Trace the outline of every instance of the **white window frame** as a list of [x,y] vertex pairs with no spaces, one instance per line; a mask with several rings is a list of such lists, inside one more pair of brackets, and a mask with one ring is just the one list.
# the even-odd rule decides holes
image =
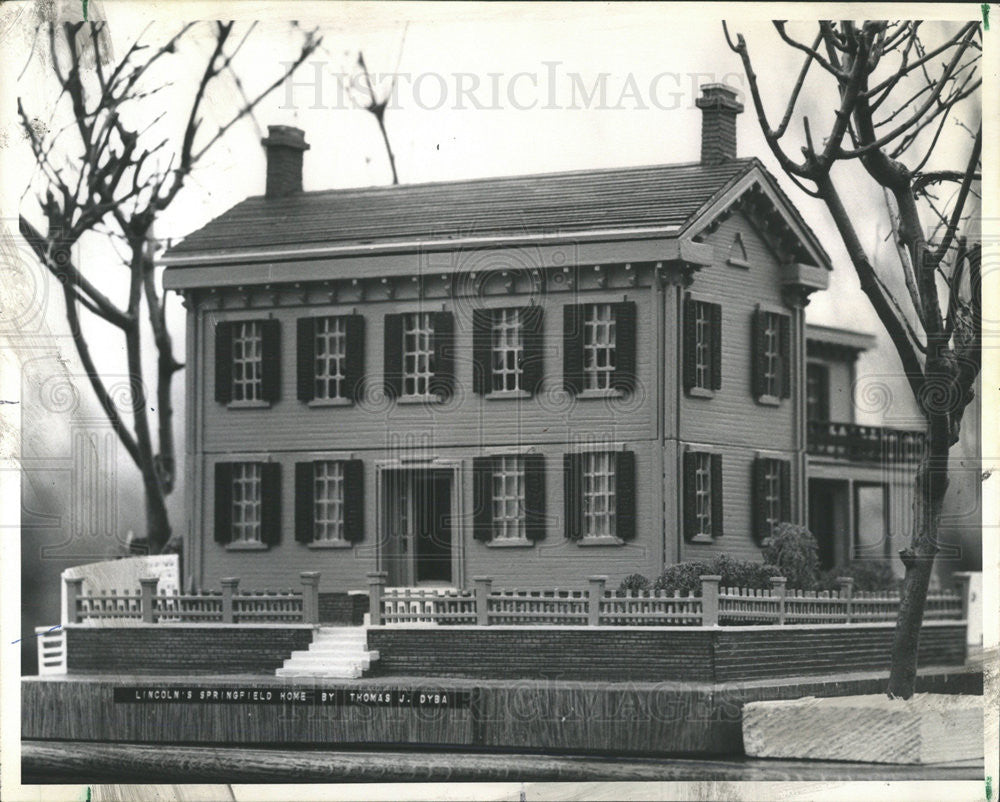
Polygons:
[[778,365],[781,358],[780,327],[780,314],[763,309],[762,314],[762,324],[764,328],[762,335],[765,367],[764,378],[764,396],[776,399],[780,397],[781,389],[778,385]]
[[616,538],[617,488],[616,452],[605,450],[583,451],[583,497],[582,501],[583,515],[583,539],[600,539]]
[[614,304],[610,303],[585,304],[584,310],[583,365],[584,391],[599,392],[611,390],[616,358],[616,325]]
[[435,367],[433,315],[429,312],[405,313],[403,318],[402,335],[402,368],[403,372],[402,393],[403,398],[429,398],[434,396],[430,389]]
[[231,381],[232,401],[237,403],[256,402],[262,401],[263,393],[263,331],[262,320],[240,320],[234,323],[234,330],[232,340],[232,377]]
[[521,308],[503,308],[491,310],[491,348],[492,378],[491,393],[513,393],[522,391],[524,342]]
[[345,316],[329,316],[316,319],[314,338],[314,399],[322,401],[344,400],[347,352],[347,322]]
[[493,470],[491,481],[491,495],[493,528],[492,538],[497,541],[526,541],[526,504],[525,500],[526,486],[526,468],[524,456],[519,455],[494,456]]
[[712,323],[709,307],[706,302],[696,299],[692,299],[695,319],[695,382],[694,387],[703,390],[712,390],[711,359],[711,345],[710,340]]
[[776,527],[781,521],[782,494],[781,481],[781,466],[779,460],[772,458],[764,458],[765,474],[765,496],[763,500],[765,507],[765,519],[768,529],[765,538],[773,535]]
[[262,462],[238,462],[233,464],[232,472],[231,505],[231,542],[238,544],[262,544]]
[[313,491],[313,542],[323,544],[345,542],[345,466],[343,460],[322,460],[314,462]]
[[698,451],[697,456],[697,463],[695,471],[695,485],[694,494],[696,529],[693,537],[700,538],[712,538],[713,530],[712,509],[713,505],[712,492],[712,453]]

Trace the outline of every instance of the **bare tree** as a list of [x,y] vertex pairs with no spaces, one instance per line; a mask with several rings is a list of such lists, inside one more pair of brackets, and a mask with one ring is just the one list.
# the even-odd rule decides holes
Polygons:
[[[46,269],[61,282],[70,332],[86,375],[120,442],[141,472],[145,495],[147,540],[150,551],[161,551],[172,535],[165,500],[174,487],[176,467],[171,398],[172,376],[184,366],[174,357],[164,298],[157,289],[153,227],[159,215],[169,208],[204,155],[311,55],[321,41],[314,31],[302,31],[298,55],[264,89],[248,96],[233,64],[255,27],[238,30],[234,22],[213,22],[207,55],[198,49],[199,22],[181,25],[164,41],[153,45],[141,34],[119,59],[111,56],[108,32],[103,23],[50,24],[38,30],[39,39],[46,41],[50,66],[59,91],[56,106],[65,103],[68,123],[54,130],[40,121],[18,100],[19,120],[37,161],[36,185],[44,231],[21,214],[20,231]],[[124,336],[130,390],[129,409],[124,416],[110,395],[94,359],[82,311]],[[128,290],[125,304],[117,304],[102,289],[115,267],[103,263],[84,266],[74,263],[71,250],[84,236],[103,233],[124,244],[120,259],[124,272],[113,283]],[[193,57],[205,59],[188,103],[173,128],[170,108],[156,113],[161,94],[170,84],[160,72],[171,59],[185,59],[185,70]],[[237,108],[220,123],[206,124],[206,101],[213,87],[228,78],[234,83],[240,98]],[[150,403],[143,379],[143,305],[156,350],[155,406]],[[148,411],[155,409],[157,434],[155,446]]]
[[[893,647],[888,695],[909,698],[914,692],[919,634],[938,538],[942,505],[949,482],[948,449],[957,442],[964,412],[972,400],[981,362],[980,243],[969,236],[969,223],[978,213],[982,133],[979,112],[981,33],[978,23],[929,31],[920,21],[821,22],[806,40],[795,39],[781,20],[773,24],[783,45],[802,53],[802,64],[777,126],[772,128],[746,41],[723,26],[728,46],[740,56],[763,137],[786,174],[802,191],[825,202],[862,286],[893,342],[916,402],[925,419],[925,448],[916,473],[913,529],[909,546],[900,553],[906,572]],[[867,196],[885,204],[896,247],[892,260],[866,251],[858,230],[878,224],[842,194],[834,181],[833,168],[843,162],[859,162],[870,181]],[[811,72],[819,78],[805,93],[827,90],[833,113],[817,137],[807,116],[803,116],[799,158],[790,155],[788,139],[790,124]],[[850,194],[855,198],[866,191],[853,179]],[[958,130],[964,142],[944,145]]]

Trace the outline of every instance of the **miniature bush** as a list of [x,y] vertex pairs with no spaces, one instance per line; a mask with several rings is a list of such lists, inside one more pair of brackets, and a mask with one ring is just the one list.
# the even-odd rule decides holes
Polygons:
[[774,533],[765,541],[762,552],[765,563],[776,566],[787,580],[787,587],[806,590],[811,590],[816,587],[819,577],[818,541],[806,527],[781,522],[775,529]]
[[680,563],[667,567],[654,583],[654,589],[669,592],[680,591],[682,595],[690,593],[701,595],[701,575],[721,575],[721,587],[771,588],[771,577],[781,575],[780,570],[775,566],[748,560],[735,559],[724,555],[720,555],[709,561],[693,561]]
[[854,591],[874,592],[899,590],[901,582],[894,574],[890,565],[887,561],[875,560],[855,560],[848,563],[842,564],[824,573],[818,582],[822,589],[836,589],[840,586],[836,580],[840,577],[850,577],[854,579]]
[[618,588],[618,594],[623,595],[628,592],[643,591],[649,590],[651,586],[650,580],[642,574],[634,573],[625,577],[620,584]]

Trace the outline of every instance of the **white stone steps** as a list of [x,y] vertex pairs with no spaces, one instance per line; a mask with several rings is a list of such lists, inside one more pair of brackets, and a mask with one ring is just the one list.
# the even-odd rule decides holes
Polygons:
[[367,632],[365,627],[320,627],[314,632],[313,639],[307,650],[296,650],[275,673],[280,677],[325,678],[360,678],[379,657],[378,651],[367,649]]

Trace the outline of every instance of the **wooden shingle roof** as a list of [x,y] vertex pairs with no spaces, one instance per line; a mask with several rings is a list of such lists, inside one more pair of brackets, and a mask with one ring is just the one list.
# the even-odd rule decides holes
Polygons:
[[715,165],[697,163],[595,170],[382,187],[307,192],[282,198],[251,197],[241,202],[168,250],[168,258],[317,245],[344,246],[399,242],[560,234],[596,230],[645,228],[682,229],[703,207],[719,196],[755,166],[761,166],[757,159],[737,159]]

